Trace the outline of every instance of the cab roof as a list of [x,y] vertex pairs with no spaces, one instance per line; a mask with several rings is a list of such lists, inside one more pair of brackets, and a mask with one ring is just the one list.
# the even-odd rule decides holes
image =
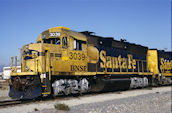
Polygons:
[[[41,41],[43,38],[42,39],[43,35],[43,34],[47,34],[57,32],[62,33],[60,32],[64,32],[68,35],[71,36],[76,39],[79,40],[86,41],[87,40],[86,36],[81,33],[74,31],[70,30],[70,28],[61,26],[57,27],[50,28],[47,30],[41,33],[37,39],[36,42]],[[47,40],[49,38],[48,36]]]

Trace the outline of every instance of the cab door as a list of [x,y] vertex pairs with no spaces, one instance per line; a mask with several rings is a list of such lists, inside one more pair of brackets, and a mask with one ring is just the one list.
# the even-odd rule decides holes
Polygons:
[[69,36],[65,34],[64,33],[61,37],[61,43],[62,41],[61,46],[61,59],[58,63],[58,71],[61,72],[69,72],[70,71],[69,68],[70,68],[69,64],[70,62],[69,61],[69,57],[68,53],[69,49]]

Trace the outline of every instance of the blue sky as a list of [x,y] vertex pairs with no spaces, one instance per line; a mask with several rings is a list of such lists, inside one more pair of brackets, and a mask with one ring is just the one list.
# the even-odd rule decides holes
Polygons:
[[120,40],[121,38],[125,39],[130,42],[140,44],[152,48],[156,48],[161,49],[168,48],[168,50],[171,50],[171,0],[0,0],[0,43],[0,64],[10,64],[10,57],[17,55],[18,48],[20,48],[24,45],[35,41],[41,32],[49,28],[59,26],[64,26],[68,27],[73,30],[78,31],[86,31],[84,30],[92,31],[96,33],[96,35],[114,37],[114,39]]

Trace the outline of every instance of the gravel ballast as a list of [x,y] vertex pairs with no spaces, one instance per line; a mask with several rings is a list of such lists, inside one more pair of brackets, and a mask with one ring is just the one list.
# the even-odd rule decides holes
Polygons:
[[156,93],[148,94],[134,97],[119,99],[97,103],[88,104],[76,106],[72,107],[70,112],[68,113],[171,113],[171,93],[169,90],[168,92],[158,93],[158,92]]
[[[69,106],[71,110],[66,112],[68,113],[171,113],[171,87],[169,86],[167,87],[161,87],[149,89],[141,89],[133,90],[118,92],[105,93],[96,95],[87,95],[81,96],[77,98],[62,99],[58,100],[59,99],[49,101],[39,102],[27,104],[8,107],[4,108],[0,108],[0,113],[10,113],[14,112],[19,113],[59,113],[65,112],[66,111],[59,111],[55,110],[54,105],[57,103],[63,103]],[[34,109],[38,110],[40,111],[34,111],[36,110]]]
[[0,80],[0,100],[11,99],[8,97],[9,89],[9,85],[7,81],[5,80]]

